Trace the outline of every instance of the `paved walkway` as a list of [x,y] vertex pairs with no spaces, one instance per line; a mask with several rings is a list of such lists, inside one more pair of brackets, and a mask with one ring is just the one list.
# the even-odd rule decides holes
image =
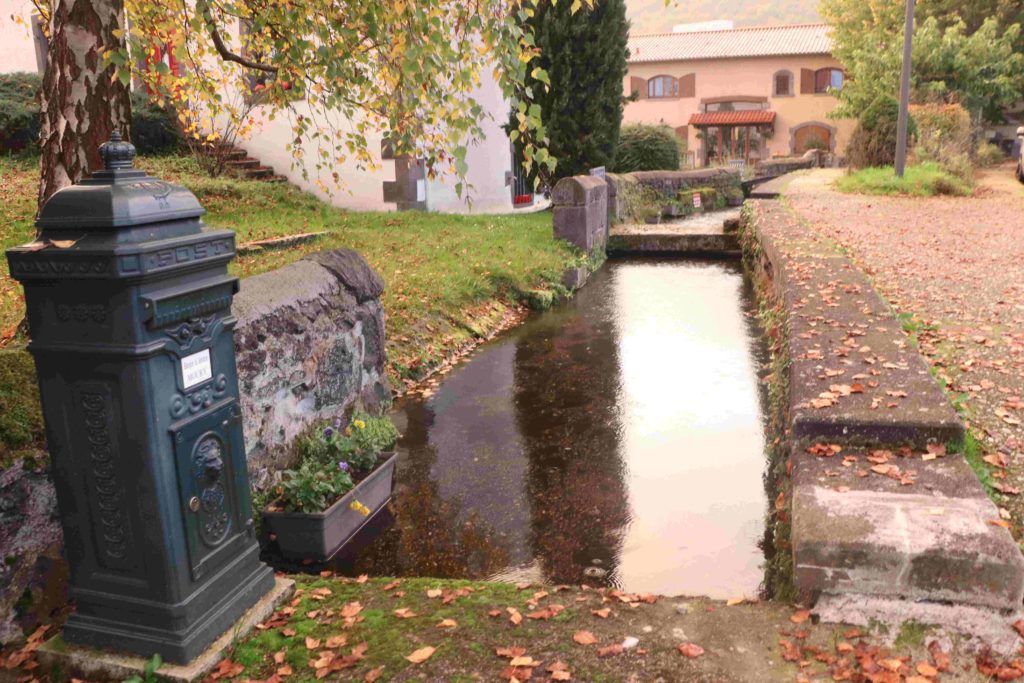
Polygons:
[[1014,527],[1024,521],[1024,502],[1013,491],[1024,486],[1024,255],[1024,187],[1013,181],[1012,166],[1003,166],[980,174],[978,191],[970,198],[897,198],[842,194],[831,189],[831,184],[841,171],[821,170],[793,180],[784,199],[809,223],[844,246],[898,311],[914,323],[924,354],[953,390],[964,395],[968,421],[994,463],[1004,457],[1009,470],[995,469],[994,484],[1011,493],[1005,504],[1014,514]]

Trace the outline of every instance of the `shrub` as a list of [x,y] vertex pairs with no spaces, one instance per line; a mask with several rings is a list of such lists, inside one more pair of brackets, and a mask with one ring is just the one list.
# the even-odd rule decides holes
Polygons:
[[917,140],[913,150],[915,163],[935,162],[951,173],[965,179],[971,178],[973,173],[972,157],[974,150],[972,125],[969,113],[959,104],[927,104],[912,106],[911,112],[917,127]]
[[991,167],[1005,162],[1008,158],[1007,154],[997,145],[983,140],[978,146],[975,153],[975,159],[978,166],[983,167]]
[[19,152],[37,147],[40,123],[38,96],[42,82],[41,77],[35,73],[21,73],[0,74],[0,151],[9,152]]
[[622,127],[613,165],[613,171],[619,173],[626,173],[635,171],[676,170],[680,169],[680,146],[678,137],[672,129],[664,125],[630,124]]
[[[891,98],[882,97],[866,108],[859,117],[858,124],[850,140],[847,153],[850,165],[855,168],[890,166],[894,164],[897,136],[899,103]],[[908,146],[916,136],[916,125],[911,117],[908,126]]]
[[150,99],[145,92],[137,92],[132,93],[132,142],[140,155],[159,155],[179,152],[183,144],[183,137],[178,124],[176,111],[170,106],[161,107]]
[[[40,126],[40,112],[38,96],[43,81],[39,75],[30,73],[0,74],[0,151],[18,152],[37,148]],[[151,101],[145,93],[135,91],[132,95],[132,121],[131,140],[140,155],[160,155],[179,152],[184,141],[177,122],[177,116],[172,107],[161,107]]]

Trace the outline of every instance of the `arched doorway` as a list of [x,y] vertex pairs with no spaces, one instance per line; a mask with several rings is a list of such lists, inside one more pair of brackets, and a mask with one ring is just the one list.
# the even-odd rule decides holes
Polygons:
[[810,122],[791,128],[791,148],[794,155],[801,155],[811,149],[819,149],[829,152],[834,150],[835,138],[835,129],[827,124],[815,122]]

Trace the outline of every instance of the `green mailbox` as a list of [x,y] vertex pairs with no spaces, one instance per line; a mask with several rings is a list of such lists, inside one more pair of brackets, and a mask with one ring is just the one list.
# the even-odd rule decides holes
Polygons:
[[29,349],[35,358],[75,608],[63,631],[67,642],[145,655],[160,654],[166,661],[185,663],[199,654],[274,587],[273,571],[261,563],[253,526],[234,353],[231,303],[239,282],[226,271],[235,252],[233,232],[206,229],[200,218],[205,211],[187,189],[152,177],[132,167],[136,149],[116,134],[99,150],[106,166],[85,181],[55,193],[39,212],[37,242],[7,251],[11,275],[24,285],[31,341]]

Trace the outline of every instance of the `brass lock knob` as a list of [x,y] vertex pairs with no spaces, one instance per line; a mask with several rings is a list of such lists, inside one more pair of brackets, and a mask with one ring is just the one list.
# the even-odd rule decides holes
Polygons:
[[189,509],[193,512],[198,512],[200,507],[200,501],[198,497],[194,496],[189,499],[188,505]]

